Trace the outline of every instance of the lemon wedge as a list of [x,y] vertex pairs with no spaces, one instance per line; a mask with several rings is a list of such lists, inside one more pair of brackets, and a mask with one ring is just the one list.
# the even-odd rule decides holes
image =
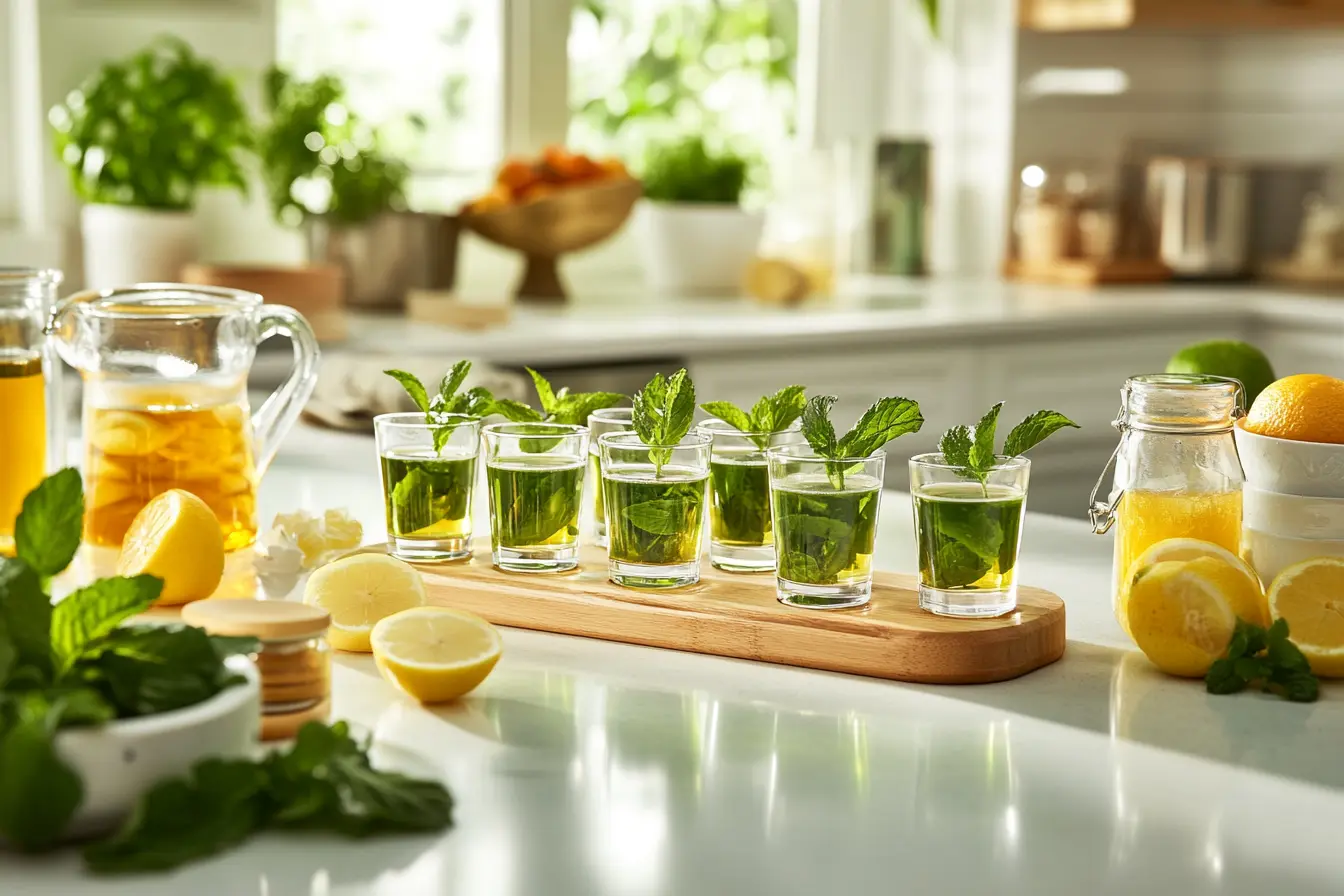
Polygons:
[[438,607],[425,606],[406,610],[384,618],[374,626],[371,641],[376,664],[385,679],[422,703],[438,703],[459,698],[477,687],[494,668],[502,653],[502,642],[496,629],[483,619],[470,613]]
[[344,557],[317,569],[307,581],[303,602],[327,610],[333,619],[328,634],[329,643],[337,649],[358,652],[370,652],[370,635],[377,622],[398,612],[423,605],[426,594],[420,573],[408,564],[384,554],[366,553]]
[[1316,676],[1344,677],[1344,557],[1321,557],[1304,561],[1282,570],[1271,584],[1268,600],[1270,614],[1276,619],[1287,619],[1291,639],[1302,651]]
[[1247,586],[1239,570],[1216,557],[1202,557],[1187,561],[1166,560],[1138,570],[1131,583],[1126,608],[1128,627],[1135,642],[1152,663],[1166,673],[1184,677],[1202,677],[1215,660],[1223,655],[1235,629],[1237,617],[1233,609],[1234,602],[1245,599],[1230,596]]
[[187,491],[174,489],[154,497],[135,516],[125,536],[116,566],[116,574],[126,576],[149,574],[161,578],[164,583],[157,605],[176,605],[209,597],[218,586],[223,576],[225,559],[224,540],[217,518],[204,501]]
[[1189,561],[1201,558],[1214,558],[1237,573],[1242,583],[1230,589],[1227,595],[1235,616],[1260,626],[1269,625],[1269,611],[1259,577],[1243,559],[1220,545],[1207,541],[1189,538],[1171,538],[1155,543],[1134,561],[1129,572],[1130,579],[1120,597],[1120,617],[1127,618],[1126,606],[1133,581],[1158,563],[1170,561]]

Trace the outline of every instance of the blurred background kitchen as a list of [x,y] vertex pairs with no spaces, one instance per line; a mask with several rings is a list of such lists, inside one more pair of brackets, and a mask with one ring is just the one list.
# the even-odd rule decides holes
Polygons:
[[[1108,426],[1125,376],[1161,369],[1175,349],[1201,338],[1248,338],[1267,352],[1279,372],[1344,373],[1344,223],[1344,2],[1335,0],[653,0],[8,0],[0,19],[0,265],[55,266],[66,272],[63,290],[163,279],[244,287],[303,311],[325,343],[327,363],[310,416],[312,424],[361,431],[396,395],[371,386],[389,357],[434,378],[450,360],[468,355],[505,383],[526,362],[577,389],[634,390],[655,370],[688,365],[702,398],[747,402],[790,381],[839,395],[841,418],[896,390],[926,406],[926,431],[891,444],[893,455],[927,450],[946,426],[973,421],[993,400],[1008,399],[1010,416],[1053,405],[1084,425],[1039,450],[1032,507],[1075,515],[1116,441]],[[278,345],[253,371],[259,388],[282,377],[289,355]]]

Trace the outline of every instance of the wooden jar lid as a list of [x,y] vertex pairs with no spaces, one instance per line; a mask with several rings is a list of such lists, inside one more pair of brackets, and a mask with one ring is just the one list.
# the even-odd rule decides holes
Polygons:
[[254,637],[264,641],[297,639],[324,635],[330,623],[330,615],[326,610],[292,601],[276,600],[228,599],[208,599],[189,603],[182,608],[181,617],[184,623],[199,627],[214,635]]

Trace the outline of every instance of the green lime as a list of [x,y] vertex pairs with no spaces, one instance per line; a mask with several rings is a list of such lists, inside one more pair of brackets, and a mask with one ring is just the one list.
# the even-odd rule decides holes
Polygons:
[[1166,372],[1211,375],[1236,378],[1242,382],[1246,391],[1246,407],[1250,406],[1261,391],[1277,379],[1269,360],[1263,352],[1251,344],[1235,340],[1212,340],[1190,345],[1175,353],[1167,364]]

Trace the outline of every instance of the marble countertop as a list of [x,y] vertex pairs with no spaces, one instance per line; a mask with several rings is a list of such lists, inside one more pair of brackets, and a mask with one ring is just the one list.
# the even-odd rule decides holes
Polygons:
[[790,309],[764,306],[744,299],[694,299],[642,296],[581,299],[557,308],[517,305],[508,324],[480,331],[465,331],[388,316],[353,315],[348,342],[331,347],[333,351],[384,354],[459,354],[506,364],[572,364],[731,354],[745,350],[787,349],[820,342],[837,347],[928,344],[942,340],[961,342],[1013,336],[1050,336],[1099,331],[1118,334],[1211,322],[1244,324],[1248,331],[1262,321],[1344,329],[1344,302],[1249,285],[1203,285],[1115,286],[1091,291],[991,281],[889,280],[854,281],[840,296]]
[[[334,713],[372,733],[382,756],[441,773],[457,799],[456,828],[440,837],[404,837],[352,843],[329,837],[263,836],[224,856],[163,876],[94,881],[82,877],[73,854],[37,859],[0,858],[5,893],[50,894],[432,894],[583,896],[663,894],[984,893],[1337,893],[1344,889],[1344,860],[1336,833],[1344,827],[1344,688],[1330,685],[1317,705],[1295,705],[1254,694],[1212,698],[1199,684],[1163,677],[1129,646],[1111,615],[1108,592],[1110,544],[1078,522],[1032,514],[1026,527],[1021,569],[1024,580],[1059,592],[1067,603],[1069,644],[1062,661],[1015,681],[985,686],[920,686],[508,629],[503,660],[478,691],[452,706],[422,709],[381,680],[368,657],[341,655],[336,664]],[[263,519],[282,509],[348,506],[375,539],[384,533],[371,438],[299,431],[290,440],[262,486]],[[883,497],[877,566],[908,571],[915,563],[908,497],[892,492]]]

